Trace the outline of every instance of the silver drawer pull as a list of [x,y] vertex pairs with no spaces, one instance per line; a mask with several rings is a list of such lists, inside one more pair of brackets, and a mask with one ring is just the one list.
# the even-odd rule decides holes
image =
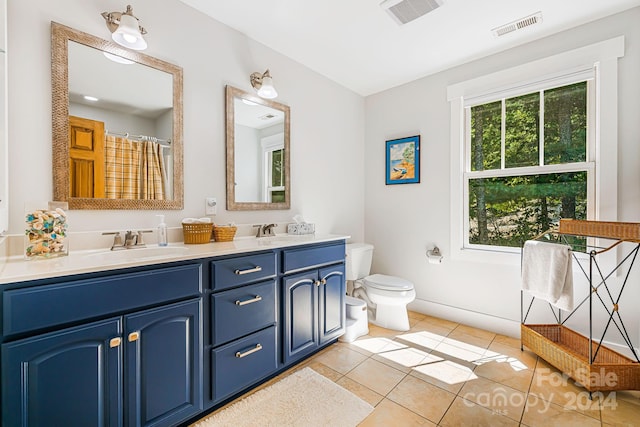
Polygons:
[[257,294],[254,298],[247,300],[244,301],[236,300],[234,305],[241,306],[253,303],[258,302],[262,300],[262,297],[258,295]]
[[238,358],[242,358],[258,351],[262,350],[262,345],[258,343],[255,347],[251,349],[244,352],[239,352],[239,351],[235,353],[235,357]]
[[250,269],[242,270],[235,270],[235,274],[238,275],[242,275],[251,273],[258,272],[262,271],[262,268],[260,266],[256,266],[256,267]]

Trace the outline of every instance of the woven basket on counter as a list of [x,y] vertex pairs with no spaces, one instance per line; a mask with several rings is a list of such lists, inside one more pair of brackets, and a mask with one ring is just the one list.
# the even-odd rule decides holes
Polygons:
[[214,240],[218,242],[224,242],[233,241],[237,228],[236,226],[217,226],[213,225],[213,232]]
[[210,242],[213,224],[211,223],[182,223],[184,242],[186,244],[204,244]]

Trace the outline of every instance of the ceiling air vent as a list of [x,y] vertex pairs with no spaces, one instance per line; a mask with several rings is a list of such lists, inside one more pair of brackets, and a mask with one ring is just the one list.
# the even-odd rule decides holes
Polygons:
[[499,37],[504,35],[542,22],[542,15],[540,11],[536,13],[507,24],[492,29],[494,36]]
[[380,7],[386,10],[388,14],[392,17],[397,24],[403,25],[416,19],[443,5],[443,0],[385,0],[380,3]]

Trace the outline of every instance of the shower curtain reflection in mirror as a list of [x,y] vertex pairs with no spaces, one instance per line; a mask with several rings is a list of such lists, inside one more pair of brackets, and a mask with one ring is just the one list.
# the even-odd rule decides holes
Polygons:
[[105,142],[105,197],[115,199],[164,200],[166,183],[164,159],[162,151],[164,147],[158,143],[150,141],[135,141],[127,138],[110,135],[106,135]]

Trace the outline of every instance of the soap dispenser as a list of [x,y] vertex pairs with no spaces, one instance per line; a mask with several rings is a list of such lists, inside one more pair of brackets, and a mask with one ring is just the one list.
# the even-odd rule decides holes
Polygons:
[[168,245],[167,236],[167,226],[165,222],[165,215],[158,215],[156,216],[160,218],[160,222],[158,226],[158,245],[161,246],[166,246]]

